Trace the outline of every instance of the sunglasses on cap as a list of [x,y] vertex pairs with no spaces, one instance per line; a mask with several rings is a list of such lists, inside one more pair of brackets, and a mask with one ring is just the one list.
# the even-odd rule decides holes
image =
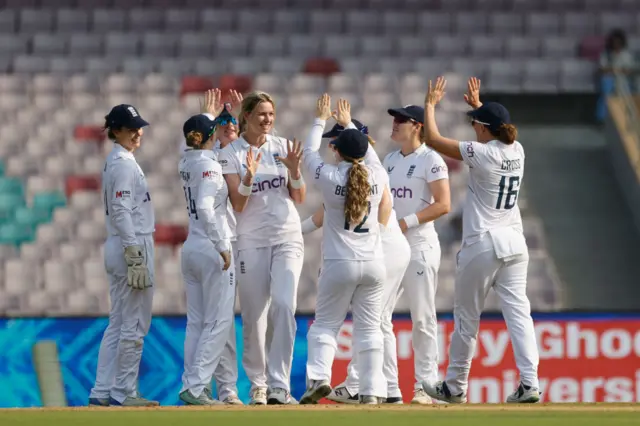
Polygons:
[[216,119],[216,125],[219,126],[224,126],[230,123],[236,125],[238,124],[236,119],[235,117],[225,118],[227,117],[223,118],[219,118],[217,121]]
[[490,126],[490,124],[485,122],[480,121],[472,117],[468,117],[469,122],[472,126],[474,122],[485,126]]

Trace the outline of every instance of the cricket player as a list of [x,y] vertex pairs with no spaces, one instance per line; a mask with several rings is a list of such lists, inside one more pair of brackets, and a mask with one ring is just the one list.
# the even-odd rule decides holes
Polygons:
[[185,284],[187,304],[187,323],[183,383],[179,398],[188,405],[219,405],[224,403],[212,398],[205,390],[210,383],[230,335],[231,324],[234,318],[235,280],[230,238],[232,234],[227,222],[227,206],[228,192],[219,163],[215,160],[213,152],[215,121],[200,113],[192,117],[184,123],[183,130],[187,145],[191,149],[186,151],[180,161],[179,170],[183,185],[189,218],[189,233],[182,249],[182,273]]
[[[290,376],[296,327],[295,315],[298,285],[303,263],[304,247],[299,215],[294,204],[304,202],[306,190],[301,171],[302,145],[271,135],[276,113],[274,100],[265,92],[251,92],[244,97],[239,118],[240,137],[223,149],[219,158],[228,187],[230,199],[236,214],[237,223],[236,227],[239,269],[237,280],[243,326],[244,351],[243,366],[251,383],[250,404],[254,405],[294,403],[290,393]],[[267,320],[272,321],[273,337],[268,348],[266,342]]]
[[438,378],[438,360],[436,302],[436,294],[439,268],[441,259],[441,250],[438,235],[435,229],[434,221],[450,211],[450,189],[448,177],[448,169],[442,157],[435,151],[422,143],[424,111],[422,107],[410,105],[402,108],[389,109],[388,113],[393,117],[393,123],[391,139],[399,145],[399,149],[388,154],[382,163],[389,174],[391,190],[394,200],[394,206],[399,217],[399,224],[411,247],[411,259],[402,282],[401,290],[407,292],[412,322],[412,343],[414,355],[414,365],[415,383],[412,404],[432,404],[431,400],[422,388],[422,381],[435,382]]
[[154,247],[153,234],[155,225],[154,212],[145,176],[132,154],[140,147],[143,130],[149,123],[144,120],[134,106],[122,104],[114,107],[105,118],[105,126],[109,139],[114,140],[114,146],[106,161],[102,176],[102,189],[105,206],[107,237],[104,248],[105,267],[109,279],[111,308],[108,326],[104,334],[99,351],[96,381],[89,397],[89,405],[100,406],[158,406],[158,402],[142,398],[137,391],[137,382],[144,341],[150,327],[153,295],[154,271]]
[[[383,402],[389,404],[402,404],[402,397],[398,382],[397,347],[395,335],[393,331],[392,316],[396,303],[401,293],[401,283],[409,263],[411,251],[409,245],[398,224],[395,210],[392,209],[387,227],[381,226],[381,238],[386,272],[382,300],[382,311],[381,326],[384,344],[384,359],[383,370],[386,381],[387,391]],[[354,351],[347,370],[347,378],[343,383],[335,387],[326,398],[339,403],[359,404],[359,379],[357,363],[357,352]],[[302,223],[303,235],[322,227],[324,216],[324,205]],[[346,127],[337,122],[330,131],[322,135],[323,138],[332,138],[332,143]],[[355,128],[364,134],[368,135],[368,128],[353,118],[346,128]],[[375,142],[368,136],[371,151]]]
[[[332,117],[330,97],[325,93],[318,101],[315,121],[304,147],[304,163],[308,170],[315,174],[315,180],[322,192],[325,211],[323,222],[323,263],[319,281],[315,319],[308,332],[307,388],[299,404],[314,404],[331,392],[331,369],[337,344],[336,337],[351,303],[354,325],[354,348],[358,355],[359,395],[361,404],[377,404],[386,394],[386,384],[383,372],[383,340],[381,326],[383,286],[386,277],[380,232],[380,223],[387,225],[392,208],[387,176],[379,161],[370,166],[363,164],[370,148],[367,136],[355,129],[345,129],[330,145],[339,164],[335,165],[325,164],[318,152],[326,120]],[[346,100],[339,100],[336,119],[344,126],[352,121]],[[368,157],[377,157],[374,153]]]
[[423,382],[424,390],[433,398],[452,403],[462,403],[467,401],[468,378],[486,295],[492,287],[501,299],[502,312],[508,328],[520,377],[520,385],[506,400],[511,403],[534,403],[540,400],[538,374],[539,356],[526,288],[526,280],[529,257],[517,201],[524,170],[525,154],[522,146],[516,139],[518,129],[511,123],[509,113],[505,107],[497,103],[482,104],[479,99],[480,79],[470,78],[465,99],[474,109],[467,114],[475,131],[477,141],[466,142],[449,139],[440,135],[435,120],[435,106],[444,96],[446,81],[440,76],[433,87],[430,81],[425,101],[425,139],[427,144],[442,154],[465,162],[469,167],[469,192],[466,198],[463,215],[463,242],[457,258],[454,305],[454,328],[449,353],[449,364],[444,382]]

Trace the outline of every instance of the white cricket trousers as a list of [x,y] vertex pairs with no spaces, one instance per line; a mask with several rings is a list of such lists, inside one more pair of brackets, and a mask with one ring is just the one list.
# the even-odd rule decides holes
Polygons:
[[185,284],[187,307],[187,322],[184,352],[184,373],[182,379],[183,384],[181,392],[188,390],[197,398],[211,382],[214,372],[218,365],[229,337],[233,316],[233,308],[235,296],[235,274],[233,262],[227,271],[223,271],[223,260],[209,239],[191,236],[185,241],[182,251],[182,273]]
[[438,328],[436,312],[436,294],[441,256],[441,249],[437,239],[425,250],[418,250],[412,248],[411,260],[405,274],[402,284],[402,291],[406,292],[408,296],[412,325],[412,343],[414,355],[414,367],[415,381],[414,389],[422,389],[421,383],[425,381],[432,383],[438,380]]
[[353,349],[357,356],[357,372],[360,379],[358,393],[362,395],[382,397],[386,394],[386,381],[383,372],[383,338],[381,328],[382,300],[386,275],[384,264],[381,260],[358,261],[354,260],[324,260],[319,280],[315,319],[308,332],[307,380],[326,380],[331,382],[331,370],[337,346],[336,338],[351,304],[353,320]]
[[[121,403],[129,396],[135,396],[137,392],[137,382],[144,341],[150,327],[152,314],[153,286],[143,290],[132,289],[128,284],[128,270],[120,237],[116,236],[109,236],[104,245],[104,254],[105,268],[109,281],[110,305],[109,323],[101,341],[95,384],[90,393],[91,398],[112,398]],[[149,271],[152,285],[154,281],[154,243],[152,234],[137,235],[137,242],[144,250],[145,262]]]
[[[381,327],[384,344],[384,359],[383,370],[387,386],[387,393],[382,397],[402,397],[398,382],[397,349],[396,337],[393,330],[392,315],[399,297],[402,293],[401,284],[410,261],[411,251],[409,244],[403,234],[399,232],[390,237],[383,236],[383,250],[385,257],[384,261],[386,272],[386,276],[383,287]],[[353,350],[352,359],[347,368],[347,377],[344,384],[351,395],[357,394],[359,390],[359,380],[357,362],[357,352]]]
[[455,285],[454,314],[454,329],[449,351],[449,364],[446,376],[446,382],[452,394],[456,395],[467,392],[469,371],[476,348],[476,342],[480,321],[480,317],[488,291],[493,287],[500,298],[502,311],[510,336],[521,381],[526,385],[539,388],[537,369],[539,360],[533,321],[530,314],[530,303],[526,294],[526,282],[529,257],[527,252],[507,261],[497,258],[492,240],[486,233],[478,242],[462,247],[458,255]]
[[[238,290],[243,326],[243,339],[244,345],[243,366],[251,385],[251,391],[257,388],[280,388],[290,391],[290,377],[296,328],[295,312],[296,308],[298,284],[304,261],[304,248],[301,242],[289,242],[268,247],[240,249],[237,260],[239,263]],[[271,321],[273,335],[268,349],[266,339],[267,321]]]

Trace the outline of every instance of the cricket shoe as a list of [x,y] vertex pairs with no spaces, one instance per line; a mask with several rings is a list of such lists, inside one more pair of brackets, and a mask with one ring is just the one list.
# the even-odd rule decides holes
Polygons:
[[121,403],[114,399],[115,398],[110,397],[109,402],[110,406],[137,407],[143,407],[158,406],[160,405],[158,401],[149,400],[144,398],[140,396],[127,396],[123,402]]
[[211,406],[216,405],[223,405],[223,403],[209,396],[207,392],[203,391],[197,398],[188,390],[186,390],[179,394],[180,401],[181,400],[187,405]]
[[376,405],[380,404],[380,402],[379,398],[374,396],[368,395],[363,395],[359,397],[359,404],[368,405]]
[[338,403],[351,404],[359,404],[359,394],[352,395],[348,390],[346,386],[340,386],[335,388],[331,392],[326,398],[330,400]]
[[433,403],[433,402],[430,396],[422,389],[415,389],[414,391],[414,395],[411,401],[410,400],[410,404],[415,405],[429,405]]
[[383,399],[382,403],[385,404],[396,404],[400,405],[403,404],[403,400],[401,396],[399,397],[388,397]]
[[250,393],[251,399],[248,405],[266,405],[267,403],[267,394],[265,389],[263,388],[256,388]]
[[221,401],[226,405],[244,405],[243,403],[235,393],[231,393],[223,400]]
[[291,397],[289,391],[285,390],[286,389],[275,387],[277,388],[269,389],[267,396],[267,405],[287,405],[291,404]]
[[331,386],[327,380],[309,380],[310,384],[306,391],[303,395],[300,401],[300,404],[315,404],[323,398],[327,396],[331,393]]
[[466,394],[465,396],[463,392],[457,395],[452,395],[445,381],[440,381],[433,383],[429,383],[425,381],[422,384],[424,390],[431,398],[450,403],[466,403],[467,401]]
[[507,403],[536,403],[540,401],[540,394],[538,389],[530,386],[527,386],[522,383],[520,383],[517,389],[512,394],[507,397]]
[[88,405],[91,406],[98,406],[107,407],[110,405],[109,402],[109,398],[89,398],[89,402]]

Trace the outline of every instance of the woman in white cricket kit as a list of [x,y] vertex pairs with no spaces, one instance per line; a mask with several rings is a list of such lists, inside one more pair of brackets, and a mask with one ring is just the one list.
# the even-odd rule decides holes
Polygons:
[[100,346],[95,384],[89,395],[89,405],[158,406],[158,402],[142,398],[137,391],[137,382],[144,341],[151,323],[154,273],[154,247],[153,234],[155,225],[154,212],[145,177],[133,154],[140,147],[143,130],[148,124],[133,106],[123,104],[114,107],[105,118],[105,128],[108,132],[108,137],[114,141],[114,148],[107,157],[102,175],[102,189],[105,206],[107,237],[104,247],[105,268],[109,279],[111,308],[108,325]]
[[[303,264],[304,247],[299,215],[294,203],[303,203],[306,190],[300,169],[302,154],[301,144],[271,135],[275,119],[275,103],[269,95],[263,92],[251,92],[244,98],[239,119],[241,136],[222,150],[220,161],[237,221],[238,292],[242,314],[244,347],[243,366],[251,384],[251,404],[288,404],[293,402],[290,393],[290,376],[296,327],[295,315],[298,283]],[[272,322],[273,335],[270,346],[266,345],[267,320]]]
[[516,139],[518,130],[510,121],[510,116],[505,107],[497,103],[482,104],[479,99],[480,80],[470,78],[465,100],[474,109],[468,113],[478,141],[461,142],[443,137],[439,134],[435,120],[435,105],[443,98],[446,81],[439,76],[433,88],[430,81],[425,101],[425,140],[429,146],[446,156],[463,161],[469,166],[469,192],[466,197],[463,215],[463,242],[457,257],[454,306],[454,328],[449,353],[449,363],[445,381],[423,383],[424,389],[431,397],[448,402],[462,403],[467,401],[468,378],[486,295],[492,287],[501,299],[502,312],[508,328],[520,377],[520,385],[506,400],[512,403],[534,403],[539,401],[538,363],[539,356],[529,301],[526,294],[526,282],[529,257],[517,199],[523,176],[525,157],[522,145]]
[[179,398],[188,405],[215,405],[223,403],[210,397],[205,389],[211,382],[214,372],[220,361],[233,321],[233,304],[235,297],[235,281],[230,239],[231,233],[227,221],[227,206],[228,192],[219,163],[215,160],[213,151],[215,122],[205,115],[201,114],[192,117],[184,123],[183,130],[189,149],[184,153],[179,165],[179,173],[181,177],[189,216],[189,233],[182,249],[182,271],[187,298],[187,323],[183,383]]
[[450,211],[450,191],[447,166],[442,157],[435,151],[422,143],[424,112],[422,107],[410,105],[402,108],[389,109],[388,113],[393,117],[392,140],[400,145],[399,149],[388,154],[382,162],[388,173],[396,212],[400,218],[399,224],[411,247],[411,259],[401,284],[401,291],[407,291],[412,322],[412,343],[414,355],[414,363],[415,383],[412,404],[431,404],[431,400],[422,388],[422,381],[436,382],[438,378],[438,360],[436,302],[436,294],[441,254],[439,239],[434,224],[435,220]]
[[[354,349],[358,356],[359,389],[360,403],[377,404],[386,393],[386,384],[383,372],[383,340],[381,327],[383,284],[386,277],[379,224],[387,225],[391,211],[391,198],[387,189],[388,178],[377,157],[370,148],[367,136],[355,129],[344,129],[331,146],[339,165],[326,165],[318,152],[326,120],[332,116],[329,97],[326,93],[317,102],[317,116],[304,147],[304,162],[307,169],[315,174],[315,180],[322,192],[325,212],[323,220],[323,264],[319,280],[315,319],[308,333],[307,389],[300,401],[301,405],[316,403],[331,392],[331,369],[337,345],[336,337],[351,304],[354,324]],[[339,100],[337,114],[338,122],[344,125],[351,122],[347,101]],[[363,165],[365,157],[373,165]]]
[[[382,311],[381,326],[384,342],[384,359],[383,370],[386,381],[386,393],[383,403],[394,404],[402,404],[402,397],[398,382],[397,347],[395,335],[393,331],[392,314],[401,291],[400,286],[406,270],[409,264],[411,249],[398,224],[395,212],[392,208],[387,228],[381,225],[381,238],[386,274],[382,298]],[[348,374],[345,382],[335,387],[326,398],[339,403],[355,404],[359,403],[359,381],[357,357],[357,352],[354,351],[347,370]],[[303,235],[322,227],[324,216],[324,207],[320,207],[314,215],[302,222]],[[332,138],[330,145],[345,128],[338,122],[330,131],[322,135],[323,138]],[[346,128],[354,128],[368,135],[368,128],[353,118]],[[371,151],[375,143],[372,138],[368,136]],[[369,165],[365,160],[365,165]]]

